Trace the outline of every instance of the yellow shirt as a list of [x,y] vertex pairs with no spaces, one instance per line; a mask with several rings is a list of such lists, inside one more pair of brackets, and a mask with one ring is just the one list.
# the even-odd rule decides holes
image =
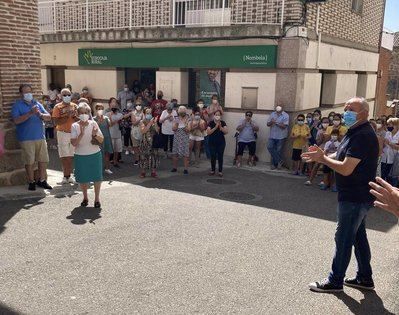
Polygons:
[[292,129],[291,133],[291,137],[296,137],[293,141],[293,149],[301,149],[306,145],[308,141],[308,137],[310,136],[310,129],[308,125],[306,124],[302,125],[295,124]]
[[[347,127],[341,125],[338,127],[339,129],[339,134],[341,137],[342,138],[346,134],[348,129],[347,128]],[[326,130],[326,134],[331,135],[332,130],[337,128],[335,126],[328,126]]]

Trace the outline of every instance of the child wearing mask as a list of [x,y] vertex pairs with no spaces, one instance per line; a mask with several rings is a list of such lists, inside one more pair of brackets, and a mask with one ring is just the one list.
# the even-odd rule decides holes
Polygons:
[[301,165],[301,156],[303,148],[307,143],[310,136],[310,130],[309,126],[305,122],[305,117],[302,113],[297,116],[296,122],[291,132],[291,137],[293,140],[293,149],[292,153],[293,167],[293,175],[300,175]]
[[[339,137],[339,131],[338,129],[334,129],[331,133],[331,137],[329,141],[326,142],[324,149],[326,155],[330,155],[336,153],[338,148],[340,144]],[[321,187],[321,190],[326,190],[331,187],[333,192],[337,192],[337,190],[335,184],[335,173],[330,168],[325,165],[324,166],[323,170],[324,176],[324,183]]]
[[[329,126],[329,118],[324,116],[321,120],[320,128],[317,133],[316,138],[316,145],[320,147],[322,149],[324,149],[326,143],[329,139],[330,136],[327,133],[327,129]],[[320,167],[320,164],[316,163],[315,164],[312,170],[308,181],[305,182],[305,185],[309,186],[312,185],[314,178],[315,178]],[[321,181],[321,185],[325,184]]]
[[326,133],[330,136],[333,130],[338,130],[339,133],[338,140],[341,141],[347,132],[348,129],[342,123],[342,116],[339,114],[334,114],[333,119],[333,124],[327,128]]

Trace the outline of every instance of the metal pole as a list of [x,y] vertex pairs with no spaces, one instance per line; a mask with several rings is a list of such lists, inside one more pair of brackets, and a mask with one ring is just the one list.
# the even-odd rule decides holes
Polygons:
[[131,31],[132,27],[132,0],[130,0],[129,7],[129,28]]
[[222,14],[221,21],[221,25],[224,26],[224,18],[225,4],[225,0],[222,0]]
[[90,31],[89,30],[89,4],[88,0],[86,0],[86,32]]
[[281,28],[283,31],[284,23],[284,16],[285,4],[285,0],[282,0],[281,15]]
[[175,25],[175,14],[176,4],[175,0],[172,0],[172,26],[174,29]]

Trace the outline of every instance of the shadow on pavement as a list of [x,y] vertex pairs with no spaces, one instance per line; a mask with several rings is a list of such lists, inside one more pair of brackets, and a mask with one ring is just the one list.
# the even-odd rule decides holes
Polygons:
[[101,218],[101,208],[87,207],[77,207],[72,210],[71,215],[67,216],[66,218],[70,220],[72,224],[81,225],[88,223],[90,223],[95,224],[95,220]]
[[14,310],[13,310],[0,302],[0,314],[3,315],[22,315],[22,313],[18,312]]
[[334,294],[335,296],[345,304],[348,308],[351,313],[357,315],[375,314],[386,315],[396,315],[390,312],[385,308],[382,300],[375,291],[362,291],[364,298],[360,300],[360,303],[345,293]]
[[8,200],[0,200],[1,209],[0,214],[0,235],[6,229],[5,224],[21,210],[29,210],[35,207],[44,203],[45,193],[43,196],[37,197],[33,197],[28,199]]

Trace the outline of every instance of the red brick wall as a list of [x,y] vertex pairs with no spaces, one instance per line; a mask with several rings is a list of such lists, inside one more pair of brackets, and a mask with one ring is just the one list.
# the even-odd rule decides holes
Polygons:
[[387,115],[391,114],[392,110],[386,107],[387,99],[387,91],[389,76],[389,67],[391,62],[392,56],[392,52],[384,48],[380,49],[379,63],[379,67],[377,83],[376,92],[376,99],[375,104],[376,108],[375,112],[377,117],[383,115]]
[[40,60],[40,40],[38,26],[38,19],[37,0],[0,0],[0,90],[1,94],[0,113],[0,119],[8,118],[12,104],[18,96],[18,88],[20,84],[26,82],[32,84],[36,93],[39,91],[41,85]]

